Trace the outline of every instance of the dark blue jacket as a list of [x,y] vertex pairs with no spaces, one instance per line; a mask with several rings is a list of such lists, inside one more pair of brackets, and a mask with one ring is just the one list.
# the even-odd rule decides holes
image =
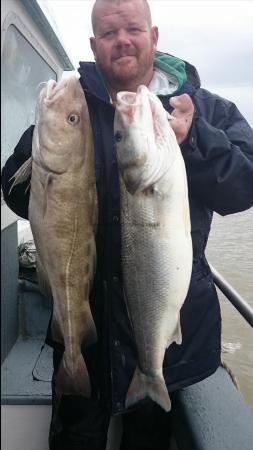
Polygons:
[[[204,254],[212,219],[213,211],[225,215],[245,210],[253,205],[253,131],[237,109],[234,104],[201,88],[198,75],[194,67],[186,63],[188,80],[176,94],[187,93],[192,97],[195,109],[193,124],[188,138],[181,146],[188,177],[194,262],[191,283],[187,297],[181,311],[182,345],[172,344],[166,352],[164,362],[164,375],[169,392],[197,382],[213,373],[220,363],[221,320],[219,303],[208,264]],[[93,387],[93,392],[111,406],[113,413],[123,412],[126,392],[136,366],[136,348],[122,293],[119,185],[113,133],[114,107],[110,103],[107,91],[93,63],[81,63],[79,71],[81,76],[80,81],[84,89],[89,109],[95,146],[97,187],[99,203],[99,217],[97,233],[97,269],[91,295],[91,305],[98,332],[98,343],[84,351]],[[24,134],[5,166],[2,175],[2,183],[5,199],[10,208],[21,216],[27,218],[29,195],[24,193],[27,183],[14,188],[10,196],[8,195],[9,179],[17,169],[31,154],[33,127],[30,127]],[[165,109],[169,110],[169,96],[160,97]],[[47,342],[56,347],[48,334]]]

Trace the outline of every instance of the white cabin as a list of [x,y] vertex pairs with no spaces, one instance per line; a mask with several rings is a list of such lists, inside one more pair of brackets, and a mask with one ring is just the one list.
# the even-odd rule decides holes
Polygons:
[[[18,217],[6,206],[1,193],[1,261],[2,265],[1,290],[2,294],[1,309],[1,361],[2,367],[1,446],[3,450],[47,450],[48,431],[51,413],[50,396],[50,383],[46,382],[46,389],[35,389],[32,396],[31,382],[32,378],[28,370],[29,362],[33,364],[33,357],[37,358],[34,344],[27,349],[20,338],[21,327],[20,320],[20,309],[22,301],[20,297],[18,251],[17,221]],[[38,95],[40,83],[52,79],[57,80],[61,78],[63,71],[75,70],[60,40],[51,24],[53,19],[49,22],[36,0],[2,0],[1,29],[2,91],[2,114],[1,119],[2,141],[2,150],[1,169],[9,157],[22,134],[34,121],[36,99]],[[42,336],[37,339],[37,345],[40,347]],[[36,395],[40,390],[43,395],[41,399]],[[42,316],[42,322],[48,318]],[[39,292],[35,301],[39,299]]]

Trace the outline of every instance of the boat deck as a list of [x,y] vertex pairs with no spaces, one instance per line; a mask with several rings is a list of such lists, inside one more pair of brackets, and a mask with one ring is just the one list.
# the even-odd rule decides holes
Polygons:
[[52,358],[52,349],[44,343],[44,339],[31,337],[29,338],[19,338],[2,365],[2,404],[8,405],[29,404],[51,404],[51,380],[53,371]]
[[[171,394],[173,432],[178,450],[216,450],[220,449],[225,450],[251,450],[253,439],[253,413],[233,383],[229,374],[224,368],[220,367],[213,375],[200,382]],[[48,425],[50,417],[52,364],[52,349],[43,343],[44,341],[52,306],[51,302],[43,297],[33,277],[19,280],[18,306],[19,316],[19,333],[18,338],[6,357],[2,365],[2,404],[8,417],[8,408],[12,408],[13,414],[16,407],[27,406],[48,408],[46,413]],[[108,438],[108,450],[118,450],[118,445],[120,438],[121,417],[113,417],[111,423]]]

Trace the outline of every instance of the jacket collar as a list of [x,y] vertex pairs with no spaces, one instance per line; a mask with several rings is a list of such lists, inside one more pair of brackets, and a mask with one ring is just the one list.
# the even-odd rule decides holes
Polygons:
[[94,95],[94,96],[107,103],[110,103],[110,97],[105,85],[104,81],[94,62],[80,62],[80,67],[79,65],[78,71],[81,77],[80,82],[86,94]]
[[[80,82],[86,94],[94,96],[106,103],[110,103],[110,97],[105,85],[103,78],[95,63],[96,62],[80,62],[80,67],[79,65],[78,71],[81,77]],[[182,85],[180,89],[173,93],[172,95],[179,95],[182,93],[189,93],[190,96],[195,90],[195,89],[200,87],[200,79],[197,71],[195,67],[184,60],[187,77],[187,81]]]

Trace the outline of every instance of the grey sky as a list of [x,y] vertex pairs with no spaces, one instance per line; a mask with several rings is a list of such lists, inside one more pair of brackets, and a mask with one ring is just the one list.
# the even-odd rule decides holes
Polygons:
[[[158,50],[164,51],[186,60],[197,67],[202,82],[202,86],[235,102],[249,122],[253,127],[253,1],[209,0],[150,0],[153,22],[159,29],[159,37]],[[89,38],[92,34],[90,22],[90,14],[94,0],[38,0],[54,13],[55,20],[63,41],[75,67],[78,67],[79,60],[94,60],[89,46]]]

